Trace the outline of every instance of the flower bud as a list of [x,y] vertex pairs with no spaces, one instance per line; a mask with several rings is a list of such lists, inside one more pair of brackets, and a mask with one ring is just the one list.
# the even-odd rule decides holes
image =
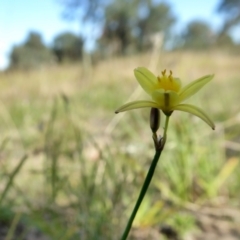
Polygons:
[[160,123],[160,113],[159,109],[155,108],[151,108],[150,115],[150,128],[151,128],[153,133],[156,133],[159,127]]

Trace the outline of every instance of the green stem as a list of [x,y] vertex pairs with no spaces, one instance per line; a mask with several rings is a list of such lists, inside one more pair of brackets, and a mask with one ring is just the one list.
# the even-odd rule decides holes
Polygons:
[[27,155],[24,155],[16,167],[13,171],[9,176],[8,182],[7,183],[3,191],[1,196],[0,197],[0,206],[1,206],[3,201],[11,188],[11,186],[12,186],[15,179],[15,178],[21,169],[25,162],[28,157]]
[[148,172],[145,180],[141,190],[137,201],[130,217],[128,221],[127,225],[123,234],[121,240],[126,240],[127,238],[133,222],[139,208],[143,199],[148,188],[152,178],[158,161],[161,154],[162,150],[161,150],[156,151],[156,152],[151,165]]
[[165,125],[164,130],[163,139],[164,145],[167,139],[167,132],[169,120],[170,116],[166,116]]
[[[149,186],[151,181],[156,167],[161,154],[165,144],[167,137],[167,132],[170,115],[168,116],[166,116],[163,138],[163,143],[161,143],[161,139],[159,143],[159,144],[163,144],[161,146],[160,148],[156,148],[156,152],[150,167],[149,169],[143,185],[136,203],[131,215],[128,221],[127,225],[123,234],[121,238],[121,240],[126,240],[131,229],[132,224],[140,206],[143,199]],[[155,132],[155,134],[154,137],[156,134]]]

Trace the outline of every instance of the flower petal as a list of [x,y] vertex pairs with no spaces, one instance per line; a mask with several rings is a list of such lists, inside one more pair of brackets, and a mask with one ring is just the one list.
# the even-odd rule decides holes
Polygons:
[[179,103],[179,97],[177,93],[173,91],[165,91],[162,89],[158,89],[152,93],[152,97],[155,102],[159,105],[159,108],[165,111],[167,111]]
[[184,87],[179,93],[180,100],[181,102],[185,100],[193,95],[197,92],[207,83],[215,76],[213,75],[207,75],[192,82]]
[[187,112],[192,114],[200,118],[204,121],[214,130],[215,128],[215,126],[213,122],[203,110],[195,106],[188,104],[180,104],[176,106],[171,109],[173,112],[173,110],[177,110]]
[[147,93],[151,95],[151,94],[156,88],[157,81],[157,77],[151,72],[146,68],[142,67],[139,67],[134,70],[134,74],[136,78],[141,86]]
[[115,113],[117,113],[130,110],[135,109],[148,107],[159,108],[158,104],[154,102],[150,101],[147,101],[142,100],[138,101],[135,101],[125,104],[116,110]]

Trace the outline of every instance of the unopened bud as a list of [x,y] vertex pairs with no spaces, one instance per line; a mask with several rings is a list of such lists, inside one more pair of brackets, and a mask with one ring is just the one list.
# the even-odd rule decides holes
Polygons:
[[151,108],[150,115],[150,127],[153,133],[156,133],[159,127],[160,123],[160,113],[159,109],[155,108]]

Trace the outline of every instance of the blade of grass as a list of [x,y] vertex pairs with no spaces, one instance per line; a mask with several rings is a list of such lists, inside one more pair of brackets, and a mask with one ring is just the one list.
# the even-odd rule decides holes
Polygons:
[[9,190],[10,190],[13,183],[14,179],[17,175],[21,169],[23,165],[25,162],[25,160],[29,157],[26,155],[24,155],[12,173],[10,174],[9,179],[6,185],[0,198],[0,207],[4,199],[7,195]]
[[14,235],[14,233],[20,220],[20,218],[22,214],[23,213],[16,213],[14,218],[12,222],[9,230],[5,239],[5,240],[9,240],[13,239]]

